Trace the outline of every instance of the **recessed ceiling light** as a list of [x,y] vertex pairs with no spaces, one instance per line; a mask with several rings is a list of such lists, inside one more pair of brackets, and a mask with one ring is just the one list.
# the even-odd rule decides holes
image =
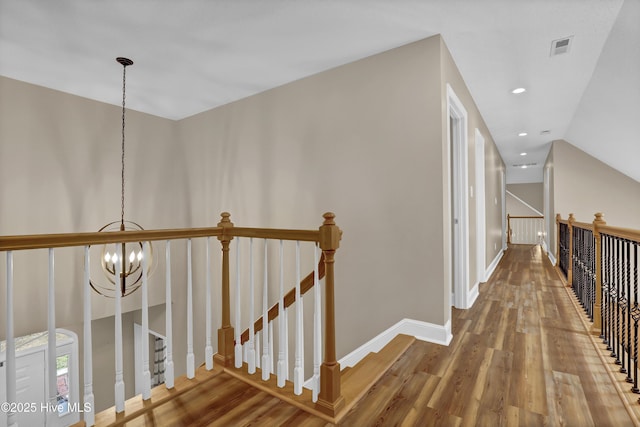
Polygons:
[[525,152],[520,153],[521,156],[525,156],[528,154]]
[[527,90],[524,88],[520,87],[518,88],[517,88],[513,90],[512,91],[513,94],[520,94],[525,92]]
[[528,135],[527,132],[522,132],[517,135],[519,136],[526,136]]
[[520,168],[526,169],[527,167],[527,165],[524,165]]

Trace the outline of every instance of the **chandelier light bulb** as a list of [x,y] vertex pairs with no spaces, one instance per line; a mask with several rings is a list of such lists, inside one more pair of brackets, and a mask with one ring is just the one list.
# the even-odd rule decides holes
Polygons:
[[130,254],[129,259],[130,263],[133,263],[136,258],[136,256],[133,250]]
[[104,257],[105,261],[106,262],[108,263],[110,261],[111,257],[112,256],[108,253],[110,252],[107,252]]
[[139,251],[137,255],[138,262],[139,261],[141,261],[143,257],[143,255],[142,251]]

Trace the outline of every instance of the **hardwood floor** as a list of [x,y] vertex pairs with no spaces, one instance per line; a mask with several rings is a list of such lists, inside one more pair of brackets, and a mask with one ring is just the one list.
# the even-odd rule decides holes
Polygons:
[[[452,325],[454,339],[448,347],[416,340],[339,423],[344,426],[627,426],[635,425],[620,398],[567,291],[539,247],[516,245],[509,249],[490,280],[480,286],[480,296],[470,310],[453,310]],[[206,390],[198,387],[151,411],[145,416],[126,423],[127,426],[278,426],[324,426],[326,422],[224,373],[207,382]]]
[[511,247],[488,282],[480,286],[480,296],[470,310],[453,310],[453,340],[448,348],[424,342],[416,342],[343,420],[343,425],[544,426],[628,426],[634,424],[614,387],[566,290],[548,261],[542,257],[540,247],[517,245]]

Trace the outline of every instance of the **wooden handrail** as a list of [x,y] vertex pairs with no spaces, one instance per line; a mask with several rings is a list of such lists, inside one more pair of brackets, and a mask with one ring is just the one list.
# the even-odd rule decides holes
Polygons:
[[543,216],[517,216],[509,215],[509,218],[514,219],[542,219],[545,217]]
[[0,236],[0,251],[25,250],[80,246],[102,244],[181,239],[214,236],[219,236],[223,233],[221,227],[209,227],[207,228],[173,229],[155,230],[144,230],[76,233]]
[[577,222],[577,221],[572,223],[572,227],[576,228],[580,228],[593,231],[593,223],[589,223]]
[[[222,227],[207,227],[203,228],[168,229],[96,232],[72,233],[0,236],[0,251],[28,250],[93,245],[102,244],[168,240],[220,236],[224,233]],[[277,239],[282,240],[319,241],[319,230],[305,230],[283,229],[236,227],[226,231],[227,237],[247,237]]]
[[[300,292],[302,296],[308,291],[314,287],[314,272],[310,272],[300,283]],[[295,286],[284,296],[284,305],[286,309],[295,302]],[[275,303],[268,311],[268,320],[269,322],[275,319],[279,314],[279,303]],[[321,255],[318,266],[318,280],[324,279],[325,273],[324,254]],[[263,326],[263,318],[262,316],[254,322],[254,332],[256,333],[262,330]],[[243,344],[249,340],[249,329],[246,329],[241,335],[241,344]]]
[[599,225],[598,229],[601,234],[605,234],[629,240],[636,242],[640,242],[640,230],[618,227],[606,225]]

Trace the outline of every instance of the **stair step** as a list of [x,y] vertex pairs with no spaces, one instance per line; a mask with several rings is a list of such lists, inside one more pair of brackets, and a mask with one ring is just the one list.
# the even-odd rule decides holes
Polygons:
[[343,375],[341,375],[341,389],[345,402],[346,407],[342,413],[345,413],[359,401],[368,391],[391,367],[406,351],[415,341],[416,337],[399,334],[377,353],[370,353],[353,367],[343,370]]

